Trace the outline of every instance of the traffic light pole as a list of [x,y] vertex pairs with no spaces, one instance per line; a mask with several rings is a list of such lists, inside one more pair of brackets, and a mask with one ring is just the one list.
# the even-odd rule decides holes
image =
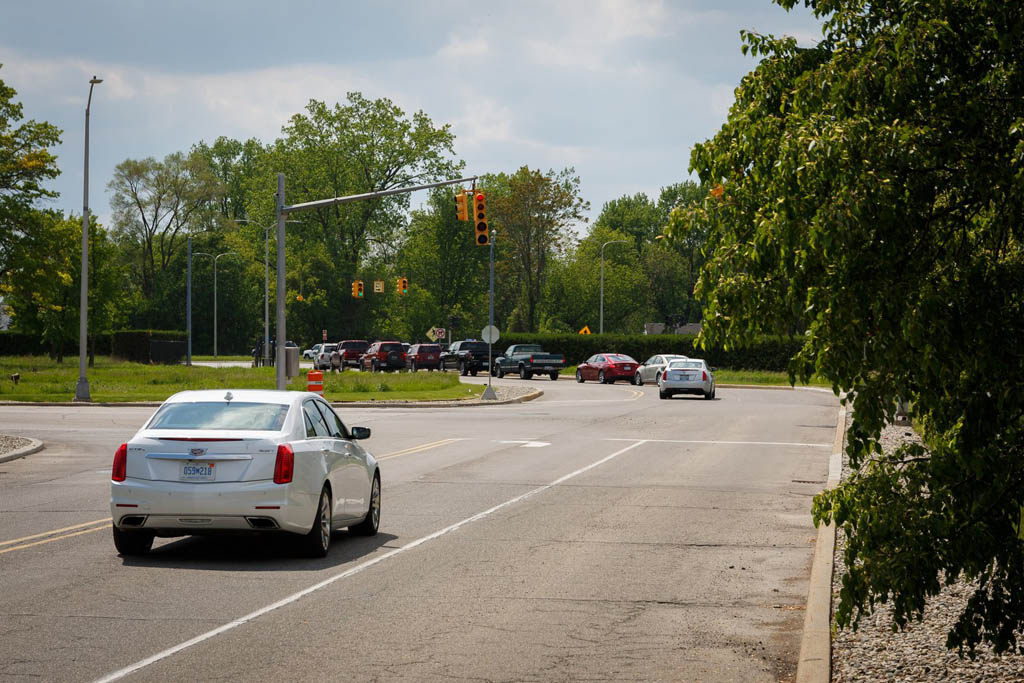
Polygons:
[[287,380],[285,372],[286,355],[285,276],[285,221],[289,214],[307,210],[330,207],[340,204],[383,197],[463,183],[475,182],[478,176],[443,181],[428,184],[346,196],[291,205],[285,205],[285,174],[277,173],[277,199],[276,203],[277,225],[277,327],[276,390],[285,390]]
[[[489,248],[489,327],[493,329],[494,325],[494,234],[492,231]],[[496,395],[491,386],[493,371],[492,341],[488,341],[488,385],[482,397],[485,400],[496,400]]]

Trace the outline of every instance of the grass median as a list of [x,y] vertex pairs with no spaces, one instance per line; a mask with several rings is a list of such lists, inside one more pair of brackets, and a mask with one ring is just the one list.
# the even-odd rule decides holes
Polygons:
[[[275,369],[271,367],[254,368],[169,365],[147,365],[119,361],[104,357],[97,357],[93,368],[87,370],[91,400],[95,402],[111,402],[162,401],[178,391],[206,389],[273,389],[275,385]],[[325,398],[332,401],[404,401],[459,400],[475,398],[483,391],[484,386],[461,384],[458,375],[449,373],[365,373],[324,373]],[[73,399],[78,378],[77,359],[66,359],[62,365],[42,356],[0,356],[0,401],[47,402],[65,402]],[[306,371],[294,379],[287,389],[305,391],[307,384]],[[10,376],[14,374],[21,375],[16,385]]]

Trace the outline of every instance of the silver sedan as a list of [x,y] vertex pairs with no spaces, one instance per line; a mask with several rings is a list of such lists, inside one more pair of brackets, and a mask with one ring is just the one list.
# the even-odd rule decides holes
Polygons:
[[287,534],[299,542],[305,554],[322,558],[327,554],[333,528],[345,526],[358,535],[376,535],[380,519],[380,475],[375,458],[356,441],[370,437],[370,428],[345,426],[330,406],[316,394],[295,391],[207,390],[181,392],[168,398],[133,438],[116,449],[112,470],[111,499],[114,544],[121,555],[146,555],[155,538],[230,532],[275,532]]
[[648,382],[659,383],[664,370],[669,363],[675,360],[685,360],[688,358],[684,355],[668,354],[662,354],[653,356],[638,367],[633,379],[633,384],[639,386]]
[[715,396],[715,381],[712,369],[701,359],[672,360],[668,365],[658,382],[660,399],[667,399],[676,394],[696,394],[701,395],[708,400],[713,400]]

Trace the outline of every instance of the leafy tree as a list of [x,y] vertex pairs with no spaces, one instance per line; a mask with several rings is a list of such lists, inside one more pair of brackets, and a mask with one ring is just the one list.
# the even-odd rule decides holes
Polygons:
[[29,120],[18,125],[23,116],[23,105],[13,100],[17,92],[0,80],[0,273],[7,272],[14,242],[25,233],[25,225],[34,223],[39,217],[30,214],[37,199],[56,197],[56,192],[45,189],[44,182],[60,174],[55,157],[48,149],[60,143],[60,129],[48,123]]
[[[928,598],[960,576],[978,583],[946,642],[973,657],[978,642],[989,641],[997,652],[1023,649],[1016,636],[1024,626],[1024,550],[1021,525],[1024,496],[1024,298],[1024,68],[1024,17],[1015,4],[997,0],[944,0],[936,2],[809,0],[805,3],[823,20],[823,40],[813,48],[799,48],[794,39],[746,34],[744,48],[763,59],[742,81],[727,122],[714,138],[695,147],[691,164],[711,190],[700,207],[675,213],[667,235],[678,241],[703,224],[710,227],[710,252],[696,290],[707,300],[702,340],[734,345],[795,326],[805,329],[804,347],[791,362],[790,376],[825,375],[855,408],[847,452],[857,473],[836,489],[815,497],[815,521],[834,521],[846,533],[845,570],[836,618],[839,627],[852,626],[879,601],[892,601],[895,627],[921,616]],[[893,417],[897,396],[909,400],[928,449],[910,445],[884,456],[879,443],[881,427]],[[797,0],[777,0],[787,10]]]
[[654,240],[661,232],[667,221],[667,213],[651,200],[643,193],[638,193],[632,196],[627,195],[604,204],[601,213],[595,221],[595,226],[605,230],[613,230],[625,233],[633,240],[635,249],[639,253],[644,245]]
[[114,193],[111,201],[116,236],[132,268],[133,280],[146,301],[155,295],[158,280],[178,253],[184,251],[187,234],[213,226],[210,204],[225,191],[201,154],[171,153],[162,162],[151,158],[140,160],[125,160],[116,167],[108,188]]
[[564,254],[571,241],[571,229],[577,222],[587,222],[583,212],[589,209],[589,203],[579,196],[579,179],[571,168],[545,174],[524,166],[511,175],[503,173],[485,177],[482,182],[487,194],[488,213],[493,227],[498,230],[498,239],[507,242],[509,250],[507,260],[515,279],[516,305],[507,323],[511,330],[536,331],[538,326],[538,308],[545,285],[548,265],[553,257]]
[[[348,93],[347,103],[331,106],[311,99],[304,113],[294,115],[263,159],[259,191],[252,194],[256,203],[248,212],[258,220],[273,220],[272,194],[276,189],[276,172],[283,169],[287,176],[286,188],[288,204],[404,187],[452,177],[463,165],[451,159],[454,138],[448,125],[436,126],[422,110],[409,117],[388,99],[368,100],[359,93]],[[324,319],[316,323],[307,320],[302,328],[293,328],[296,339],[319,333],[320,325],[347,334],[364,333],[374,325],[365,312],[379,310],[370,293],[364,301],[355,302],[349,295],[350,282],[359,274],[363,259],[369,255],[373,245],[399,246],[409,204],[409,194],[399,194],[384,198],[355,202],[296,214],[289,217],[304,223],[289,226],[289,253],[321,244],[326,256],[324,267],[311,275],[330,302],[330,308],[323,310]],[[288,307],[297,306],[298,282],[288,282]],[[364,280],[377,278],[377,273],[365,273]]]
[[256,138],[243,142],[220,135],[211,146],[202,141],[193,147],[192,154],[204,158],[210,170],[220,182],[225,190],[212,198],[218,214],[224,219],[238,220],[247,218],[250,190],[264,153],[263,145]]
[[[63,362],[63,350],[67,343],[78,340],[81,270],[81,218],[73,215],[66,218],[59,212],[30,211],[24,215],[29,222],[21,224],[25,227],[24,234],[18,241],[12,254],[12,264],[0,288],[11,311],[14,329],[31,334],[37,334],[58,362]],[[90,330],[93,334],[108,329],[118,318],[123,290],[124,271],[116,256],[114,247],[103,227],[95,222],[90,223],[90,273],[89,288]]]

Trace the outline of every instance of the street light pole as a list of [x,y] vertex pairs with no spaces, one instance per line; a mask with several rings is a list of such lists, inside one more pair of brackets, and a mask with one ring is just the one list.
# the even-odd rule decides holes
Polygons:
[[221,257],[229,255],[239,255],[235,252],[225,252],[215,255],[202,252],[193,252],[193,255],[202,255],[211,256],[214,261],[214,305],[213,309],[214,313],[213,320],[213,354],[215,360],[217,357],[217,298],[217,262]]
[[604,276],[604,250],[607,245],[614,243],[629,243],[625,240],[613,240],[603,243],[601,250],[600,285],[600,311],[599,334],[603,334],[603,321],[604,317],[603,312]]
[[[236,223],[251,223],[264,229],[265,233],[265,285],[264,326],[264,344],[263,351],[264,365],[270,357],[269,324],[269,229],[272,224],[268,223],[262,225],[248,219],[237,219]],[[286,220],[285,223],[301,223],[304,221],[292,220]]]
[[94,76],[89,82],[90,86],[85,115],[84,168],[83,196],[82,239],[82,249],[80,295],[80,327],[79,350],[79,377],[76,387],[74,401],[91,401],[86,371],[87,332],[88,326],[88,243],[89,221],[88,196],[89,148],[89,129],[91,98],[94,86],[103,81]]

